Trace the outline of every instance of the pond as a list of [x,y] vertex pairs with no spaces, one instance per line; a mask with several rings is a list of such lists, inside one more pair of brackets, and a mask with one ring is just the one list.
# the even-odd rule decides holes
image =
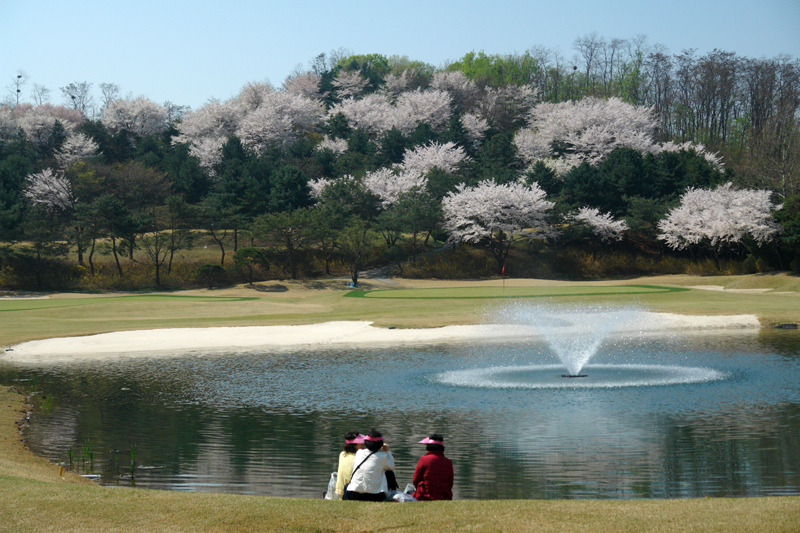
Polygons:
[[311,351],[284,350],[265,353],[192,354],[30,366],[0,360],[0,383],[32,391],[35,409],[23,438],[35,453],[64,464],[94,477],[102,484],[190,491],[203,491],[320,498],[336,463],[344,432],[375,427],[383,432],[393,451],[401,487],[408,483],[424,446],[415,443],[433,430],[445,435],[446,454],[455,464],[454,496],[459,499],[564,498],[623,499],[800,494],[800,334],[793,331],[766,331],[608,338],[581,372],[588,378],[562,379],[563,367],[545,341],[465,344],[448,343],[392,349],[342,348]]

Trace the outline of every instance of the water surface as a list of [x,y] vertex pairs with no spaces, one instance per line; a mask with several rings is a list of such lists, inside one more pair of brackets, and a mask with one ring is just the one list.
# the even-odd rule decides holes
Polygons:
[[455,498],[663,498],[800,494],[800,336],[795,332],[767,332],[607,339],[582,371],[588,378],[560,378],[564,371],[547,344],[539,341],[471,345],[444,344],[400,349],[345,349],[259,353],[204,354],[29,367],[0,361],[0,382],[34,390],[37,407],[24,437],[30,449],[54,461],[69,463],[68,450],[94,452],[94,465],[77,463],[80,472],[98,476],[101,483],[168,489],[319,498],[333,469],[344,432],[376,427],[385,433],[394,453],[401,487],[408,483],[424,446],[415,443],[433,430],[446,436],[446,455],[455,461]]

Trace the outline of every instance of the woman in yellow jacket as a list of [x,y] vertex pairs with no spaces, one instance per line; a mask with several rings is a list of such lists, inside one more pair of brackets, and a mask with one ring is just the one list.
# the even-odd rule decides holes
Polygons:
[[350,481],[353,470],[353,464],[356,451],[362,448],[365,436],[355,432],[350,432],[345,435],[345,444],[342,452],[340,452],[338,465],[336,486],[335,491],[338,499],[342,499],[344,492],[344,486]]

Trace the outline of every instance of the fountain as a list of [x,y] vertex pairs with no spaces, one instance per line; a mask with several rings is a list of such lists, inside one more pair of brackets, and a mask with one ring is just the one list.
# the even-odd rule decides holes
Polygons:
[[[488,312],[485,318],[493,323],[522,327],[529,331],[531,337],[539,336],[545,341],[549,350],[560,360],[561,365],[536,365],[506,366],[448,371],[437,376],[440,381],[449,385],[494,388],[598,388],[663,385],[706,382],[726,378],[726,373],[699,367],[650,365],[628,360],[621,364],[588,365],[605,343],[640,340],[652,314],[633,306],[619,307],[604,305],[557,306],[524,302],[514,302]],[[570,384],[552,378],[570,378]]]
[[538,305],[517,305],[511,314],[513,324],[530,326],[543,337],[567,369],[568,373],[560,376],[568,378],[581,378],[589,376],[580,372],[596,352],[605,339],[617,332],[621,326],[635,327],[636,323],[643,321],[645,315],[641,310],[631,307],[617,308],[605,305],[592,307],[582,306],[553,307],[540,304]]

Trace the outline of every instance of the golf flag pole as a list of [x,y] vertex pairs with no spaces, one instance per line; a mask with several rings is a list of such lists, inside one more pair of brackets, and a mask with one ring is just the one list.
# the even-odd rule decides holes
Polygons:
[[504,295],[505,281],[505,266],[504,262],[501,269],[502,277],[502,289]]

